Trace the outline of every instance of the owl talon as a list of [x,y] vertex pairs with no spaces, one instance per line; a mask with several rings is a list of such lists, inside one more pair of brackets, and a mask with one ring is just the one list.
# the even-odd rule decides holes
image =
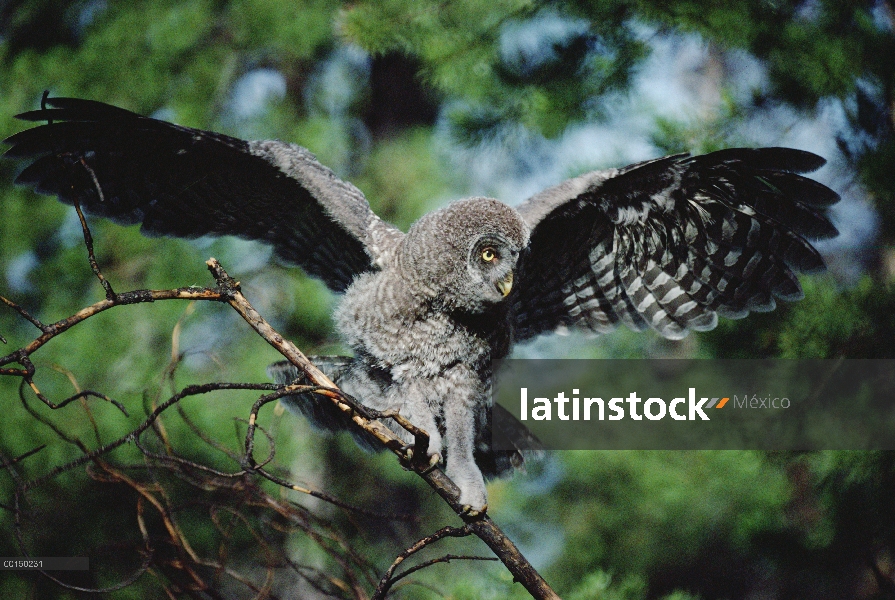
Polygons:
[[408,444],[401,447],[400,450],[399,461],[403,469],[408,470],[412,470],[414,451],[412,444]]
[[484,516],[488,508],[488,504],[484,504],[480,509],[476,509],[468,504],[464,504],[461,508],[460,516],[465,519],[476,519],[480,518]]
[[403,455],[401,459],[402,466],[407,470],[412,470],[424,474],[431,472],[438,464],[442,459],[441,454],[436,452],[430,455],[427,462],[424,462],[420,459],[415,459],[414,445],[408,444],[401,448]]
[[439,462],[441,462],[442,458],[440,454],[436,452],[429,456],[429,460],[427,465],[423,466],[419,472],[424,475],[430,472],[435,469]]

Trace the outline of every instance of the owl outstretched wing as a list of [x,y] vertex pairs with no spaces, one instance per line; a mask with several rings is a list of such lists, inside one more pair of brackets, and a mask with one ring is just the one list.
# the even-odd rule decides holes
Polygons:
[[345,291],[357,274],[376,269],[404,234],[377,218],[359,189],[339,179],[303,147],[278,141],[247,141],[219,134],[185,127],[142,116],[101,102],[68,98],[45,99],[43,108],[16,116],[27,121],[48,121],[43,125],[19,132],[4,141],[12,146],[4,155],[34,159],[15,180],[70,204],[77,200],[85,211],[124,224],[142,223],[143,233],[191,238],[206,235],[233,235],[270,243],[281,257],[324,281],[334,291]]
[[514,337],[518,341],[561,328],[578,328],[602,334],[623,323],[635,330],[651,328],[668,339],[681,339],[691,330],[708,330],[716,326],[718,316],[740,319],[751,311],[771,311],[776,299],[797,300],[803,295],[796,273],[822,271],[825,263],[807,240],[829,238],[838,234],[823,211],[840,197],[828,188],[799,174],[817,170],[825,161],[812,153],[784,148],[722,150],[702,156],[676,155],[636,164],[622,169],[593,172],[565,182],[529,199],[517,208],[532,229],[530,251],[523,264],[514,301]]

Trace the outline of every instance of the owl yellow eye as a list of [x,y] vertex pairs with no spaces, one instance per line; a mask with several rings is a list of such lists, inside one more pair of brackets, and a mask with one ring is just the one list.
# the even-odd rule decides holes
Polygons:
[[497,254],[494,249],[490,247],[486,247],[482,252],[481,256],[483,261],[488,262],[492,262],[497,259]]

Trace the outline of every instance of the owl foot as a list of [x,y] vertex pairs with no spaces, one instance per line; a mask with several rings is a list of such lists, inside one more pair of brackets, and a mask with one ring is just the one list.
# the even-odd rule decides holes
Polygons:
[[404,455],[402,462],[404,467],[409,470],[413,470],[422,474],[426,474],[432,471],[442,459],[441,453],[436,452],[428,455],[428,461],[425,461],[420,457],[414,453],[414,447],[411,443],[402,448]]
[[461,508],[461,512],[460,514],[461,518],[471,520],[480,518],[485,515],[488,508],[488,504],[484,504],[481,508],[477,509],[468,504],[464,504]]
[[428,464],[425,464],[423,468],[425,470],[419,471],[423,474],[426,474],[433,470],[442,460],[442,457],[440,453],[435,452],[429,456]]

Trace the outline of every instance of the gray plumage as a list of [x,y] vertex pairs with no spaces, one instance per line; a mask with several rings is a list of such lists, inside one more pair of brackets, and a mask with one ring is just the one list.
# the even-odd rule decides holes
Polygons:
[[[562,328],[580,328],[603,334],[622,323],[636,330],[651,328],[671,340],[716,326],[718,315],[733,318],[774,308],[776,298],[793,301],[803,295],[795,273],[822,270],[824,261],[806,240],[837,235],[823,211],[839,197],[831,190],[798,174],[819,169],[824,160],[807,152],[782,148],[725,150],[698,157],[670,156],[623,168],[589,173],[538,194],[515,209],[487,197],[462,200],[423,217],[405,234],[377,218],[358,189],[340,180],[302,147],[277,141],[249,142],[153,120],[98,102],[60,98],[46,101],[53,108],[25,113],[19,118],[49,123],[11,136],[6,156],[34,158],[16,180],[71,203],[75,197],[88,212],[124,223],[140,223],[147,235],[237,235],[271,243],[278,255],[322,279],[333,291],[346,293],[334,315],[338,332],[355,353],[353,358],[321,358],[318,364],[345,390],[376,410],[394,409],[430,433],[432,458],[442,457],[470,512],[486,509],[485,477],[501,475],[524,463],[525,452],[491,450],[490,361],[509,355],[513,343]],[[289,403],[323,430],[341,429],[346,423],[326,400],[302,394]],[[279,382],[293,381],[299,374],[280,363],[270,369]],[[91,175],[81,162],[88,164],[105,194],[101,203]],[[526,436],[519,430],[495,432],[507,436]]]

